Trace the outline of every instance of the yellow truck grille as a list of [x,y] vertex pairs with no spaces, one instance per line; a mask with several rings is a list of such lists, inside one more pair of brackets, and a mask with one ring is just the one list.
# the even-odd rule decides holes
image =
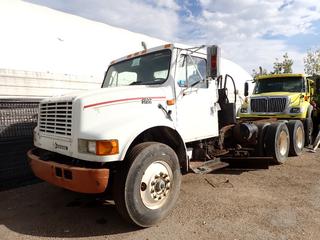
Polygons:
[[45,133],[62,135],[67,136],[71,136],[72,118],[72,101],[68,101],[66,102],[59,102],[41,103],[40,105],[39,128],[40,132],[44,132]]
[[269,98],[255,98],[251,99],[250,103],[251,107],[251,112],[258,113],[281,113],[285,111],[287,103],[287,98],[283,97],[271,97],[273,98],[267,97]]

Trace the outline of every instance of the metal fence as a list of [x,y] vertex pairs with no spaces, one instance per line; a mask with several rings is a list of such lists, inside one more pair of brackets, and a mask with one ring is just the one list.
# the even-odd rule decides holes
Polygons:
[[27,163],[26,152],[32,147],[33,137],[33,130],[36,125],[38,111],[39,99],[0,99],[0,191],[14,187],[26,185],[31,183],[37,181]]

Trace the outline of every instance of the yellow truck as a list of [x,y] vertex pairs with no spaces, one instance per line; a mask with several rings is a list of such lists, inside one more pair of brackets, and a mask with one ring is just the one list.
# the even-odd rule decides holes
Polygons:
[[[309,77],[303,74],[272,74],[268,75],[263,75],[259,76],[254,79],[255,85],[253,93],[249,98],[248,95],[248,88],[245,84],[245,92],[246,98],[240,109],[240,119],[245,120],[253,120],[271,118],[288,121],[288,127],[291,134],[290,138],[292,143],[290,151],[291,155],[298,155],[302,152],[303,147],[312,143],[312,136],[315,129],[318,128],[319,122],[319,109],[317,105],[319,101],[319,77]],[[298,128],[297,132],[294,128]],[[296,134],[293,136],[293,131]]]

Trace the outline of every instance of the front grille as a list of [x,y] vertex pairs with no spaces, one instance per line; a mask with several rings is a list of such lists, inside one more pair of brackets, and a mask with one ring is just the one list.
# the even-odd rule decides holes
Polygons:
[[72,101],[66,101],[68,102],[41,103],[40,105],[40,109],[39,128],[40,132],[69,136],[71,136],[72,118]]
[[286,108],[287,98],[283,97],[274,97],[270,98],[256,98],[251,99],[251,110],[252,112],[263,113],[277,113],[284,112],[285,108]]

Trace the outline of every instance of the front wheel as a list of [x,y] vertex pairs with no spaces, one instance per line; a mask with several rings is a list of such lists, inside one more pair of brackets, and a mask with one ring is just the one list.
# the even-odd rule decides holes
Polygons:
[[114,188],[114,198],[116,206],[120,214],[128,221],[141,227],[148,227],[156,224],[168,215],[174,206],[178,198],[181,181],[181,176],[178,158],[174,151],[168,146],[164,144],[152,142],[137,144],[131,151],[127,159],[126,168],[119,170],[115,177]]
[[281,123],[277,122],[268,126],[265,138],[265,148],[267,155],[267,156],[271,156],[273,159],[273,163],[277,164],[281,164],[285,162],[288,156],[290,144],[289,133],[288,129],[285,123]]

